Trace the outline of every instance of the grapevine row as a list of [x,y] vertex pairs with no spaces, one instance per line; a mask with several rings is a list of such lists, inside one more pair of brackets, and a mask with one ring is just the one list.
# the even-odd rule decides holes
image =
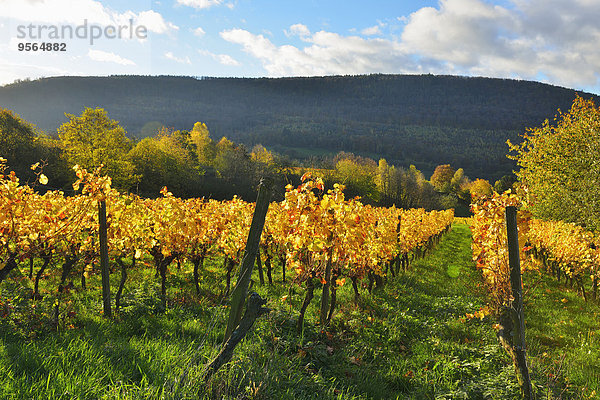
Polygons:
[[584,283],[589,275],[591,283],[592,298],[597,299],[597,283],[599,274],[598,267],[600,263],[600,237],[579,226],[561,221],[552,221],[532,220],[528,236],[530,246],[527,250],[542,264],[545,269],[560,281],[562,276],[571,285],[575,283],[583,296],[587,301],[587,295]]
[[[199,293],[198,282],[206,256],[221,256],[226,274],[226,294],[230,289],[232,272],[241,260],[255,205],[236,198],[228,201],[177,198],[164,188],[159,199],[145,199],[129,194],[120,193],[110,187],[110,178],[75,167],[78,180],[73,186],[80,194],[66,197],[61,191],[49,191],[42,195],[27,185],[21,185],[14,173],[4,174],[4,166],[0,160],[0,282],[14,269],[19,268],[25,260],[31,260],[30,278],[34,281],[34,297],[39,297],[38,283],[46,269],[57,262],[62,262],[60,285],[64,286],[72,274],[79,274],[83,288],[98,259],[98,238],[97,202],[104,199],[108,208],[108,237],[110,256],[121,272],[121,280],[116,292],[116,303],[118,307],[129,269],[141,264],[144,259],[151,259],[161,280],[161,296],[166,306],[166,280],[171,262],[189,260],[194,266],[194,284]],[[405,264],[410,253],[421,252],[446,230],[453,220],[453,211],[402,210],[395,208],[378,208],[363,204],[356,199],[345,199],[342,185],[335,185],[333,190],[325,191],[321,180],[305,176],[300,187],[287,186],[284,200],[270,205],[261,242],[261,255],[269,277],[273,258],[282,265],[284,274],[292,272],[292,281],[298,284],[314,285],[313,280],[330,283],[333,299],[336,287],[349,278],[357,292],[357,281],[367,276],[373,281],[389,270],[394,274],[398,265]],[[34,278],[33,259],[41,260],[41,266]]]
[[510,289],[508,259],[508,250],[506,244],[506,230],[504,220],[504,213],[507,206],[515,206],[522,209],[518,214],[519,241],[521,252],[522,269],[539,269],[540,265],[559,280],[563,277],[571,286],[575,282],[579,290],[587,301],[585,286],[587,279],[591,280],[591,289],[594,299],[597,294],[597,283],[599,275],[598,266],[600,262],[600,236],[573,224],[560,221],[545,221],[532,218],[529,212],[525,210],[520,197],[514,194],[499,194],[495,193],[492,197],[477,199],[472,205],[473,217],[471,224],[473,236],[473,257],[482,273],[491,295],[493,304],[497,307],[504,305],[509,298]]

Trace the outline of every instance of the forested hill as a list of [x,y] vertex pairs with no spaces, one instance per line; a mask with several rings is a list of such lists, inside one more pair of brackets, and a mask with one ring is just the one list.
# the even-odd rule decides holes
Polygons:
[[506,138],[516,140],[525,127],[540,126],[545,119],[552,119],[558,108],[568,109],[577,93],[573,90],[527,81],[424,75],[372,75],[364,76],[266,79],[121,76],[107,77],[60,77],[22,82],[0,87],[0,107],[11,109],[50,134],[67,119],[63,113],[81,114],[84,107],[103,107],[112,119],[118,119],[132,137],[154,134],[159,124],[180,129],[191,129],[196,121],[206,122],[215,140],[223,136],[250,145],[261,143],[271,149],[297,158],[332,153],[342,150],[376,158],[383,157],[393,164],[405,166],[412,164],[430,173],[436,165],[445,163],[464,168],[467,175],[495,179],[511,171],[513,165],[506,157]]

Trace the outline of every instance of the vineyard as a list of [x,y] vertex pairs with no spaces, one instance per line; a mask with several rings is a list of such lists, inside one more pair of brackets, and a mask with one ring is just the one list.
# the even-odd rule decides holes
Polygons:
[[596,301],[599,274],[598,267],[600,263],[600,236],[574,224],[561,221],[546,221],[533,218],[522,200],[523,196],[508,193],[506,194],[495,194],[490,198],[482,198],[473,204],[472,209],[474,215],[472,224],[473,238],[473,257],[482,273],[497,307],[503,306],[509,297],[508,268],[508,251],[506,247],[506,233],[504,217],[505,208],[512,205],[521,209],[518,213],[519,243],[523,271],[531,270],[543,272],[555,277],[559,283],[562,279],[571,287],[575,286],[580,295],[587,301],[589,292]]
[[[533,219],[519,195],[496,195],[473,202],[473,219],[455,219],[453,212],[373,207],[345,197],[340,183],[327,191],[321,178],[304,175],[298,188],[288,184],[283,201],[269,203],[251,286],[268,300],[274,312],[257,327],[257,333],[239,347],[239,356],[204,389],[200,372],[222,342],[227,307],[244,254],[255,205],[236,198],[227,201],[177,198],[165,187],[155,200],[113,190],[110,178],[75,166],[74,196],[57,191],[38,192],[48,181],[39,164],[32,166],[37,181],[22,185],[15,173],[7,173],[3,160],[0,177],[0,320],[6,352],[3,358],[3,391],[18,399],[45,393],[46,398],[113,398],[308,398],[323,390],[323,398],[458,398],[517,398],[518,390],[512,369],[496,340],[497,325],[492,322],[511,300],[504,214],[507,205],[516,207],[526,298],[529,350],[534,390],[551,398],[569,392],[568,398],[595,398],[596,374],[577,376],[580,392],[557,365],[567,328],[577,329],[573,355],[559,362],[578,367],[583,359],[592,372],[597,366],[596,338],[598,310],[593,300],[597,295],[598,236],[572,224]],[[116,312],[111,319],[102,317],[100,285],[101,205],[106,204],[107,241],[111,274],[111,301]],[[546,317],[547,309],[557,303],[565,310],[551,312],[558,323],[572,317],[571,307],[587,310],[563,326]],[[106,372],[94,371],[96,362],[104,366]],[[556,339],[546,333],[556,329]],[[573,296],[562,292],[573,287]]]
[[[49,191],[41,196],[27,185],[21,185],[14,173],[2,176],[0,235],[1,255],[0,283],[13,270],[28,262],[30,279],[33,284],[31,298],[40,299],[39,280],[52,274],[60,277],[56,295],[55,322],[59,322],[59,304],[67,286],[73,287],[74,278],[85,291],[87,278],[98,271],[99,247],[98,202],[107,203],[108,246],[113,263],[119,266],[122,275],[114,298],[117,310],[129,271],[152,264],[160,278],[162,306],[167,307],[167,284],[169,268],[174,261],[179,265],[187,261],[193,264],[193,282],[198,295],[204,261],[207,257],[221,259],[225,280],[224,298],[230,293],[233,274],[241,260],[253,213],[253,205],[236,198],[229,201],[194,199],[183,200],[175,197],[165,188],[161,191],[162,197],[154,200],[120,193],[110,187],[110,178],[75,167],[78,180],[72,185],[80,194],[66,197],[62,192]],[[269,284],[273,283],[272,277],[273,259],[282,267],[282,280],[291,285],[306,285],[306,298],[297,325],[301,329],[305,310],[313,296],[315,280],[331,289],[331,305],[323,324],[330,320],[334,311],[337,287],[351,280],[357,298],[360,282],[369,278],[369,290],[382,284],[382,276],[387,272],[393,276],[402,268],[407,268],[410,255],[421,254],[433,245],[452,223],[453,211],[426,212],[422,209],[405,210],[365,206],[356,199],[345,200],[341,184],[324,193],[323,181],[305,176],[298,189],[288,185],[284,202],[270,204],[260,245],[261,251],[257,259],[261,285],[266,274]],[[39,184],[48,179],[39,171]],[[34,272],[35,262],[41,266]]]
[[[577,225],[560,221],[546,221],[533,218],[527,206],[527,193],[513,194],[509,192],[502,194],[495,193],[490,197],[481,197],[472,204],[473,219],[471,225],[473,236],[473,258],[482,274],[489,294],[493,313],[498,316],[498,339],[513,361],[523,397],[527,399],[535,398],[535,391],[532,387],[526,355],[525,324],[521,276],[524,272],[529,275],[545,273],[556,278],[558,284],[564,277],[564,283],[581,295],[585,302],[589,301],[585,286],[589,286],[594,302],[597,297],[598,266],[600,261],[600,253],[598,246],[600,239],[597,233],[590,232]],[[588,332],[588,335],[595,335],[596,322]],[[562,298],[561,303],[568,303],[568,299]],[[511,239],[515,245],[511,250]]]

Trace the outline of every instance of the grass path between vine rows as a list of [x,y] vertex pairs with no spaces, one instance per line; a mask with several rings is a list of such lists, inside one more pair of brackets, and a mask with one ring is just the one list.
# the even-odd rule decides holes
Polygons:
[[473,268],[470,229],[465,225],[454,225],[452,230],[446,234],[438,246],[425,257],[414,262],[409,271],[394,279],[390,279],[384,293],[367,298],[364,307],[371,307],[377,315],[376,320],[368,331],[360,335],[365,342],[378,344],[372,336],[378,335],[385,341],[379,356],[373,359],[371,369],[379,371],[371,376],[382,380],[371,387],[380,389],[370,392],[367,398],[455,399],[459,398],[478,399],[501,399],[518,398],[518,392],[511,363],[497,344],[492,318],[466,318],[486,306],[486,294],[481,282],[481,274]]
[[[178,271],[174,266],[169,277],[169,308],[165,313],[157,309],[160,301],[152,267],[132,272],[123,299],[126,308],[111,322],[102,318],[98,281],[90,280],[88,291],[74,291],[68,307],[70,314],[59,331],[45,331],[43,303],[31,311],[38,321],[0,318],[0,399],[296,399],[519,399],[512,363],[497,344],[493,316],[466,318],[486,305],[486,294],[471,258],[471,238],[468,226],[456,223],[433,251],[411,265],[409,271],[387,281],[383,290],[369,294],[363,285],[360,301],[355,305],[349,281],[338,290],[338,308],[326,332],[317,327],[319,288],[308,310],[304,331],[298,335],[295,326],[305,287],[281,283],[280,267],[276,266],[275,285],[252,287],[268,300],[273,312],[258,320],[252,333],[237,347],[232,363],[218,372],[208,387],[201,385],[202,366],[219,351],[228,309],[219,304],[218,294],[224,287],[221,259],[210,260],[202,272],[201,297],[196,297],[191,280],[191,266],[186,264]],[[538,398],[596,398],[600,379],[600,314],[597,304],[586,303],[573,292],[543,275],[529,274],[524,277],[528,348]],[[12,288],[5,284],[2,295],[10,299]],[[186,380],[179,385],[179,378],[189,368]],[[32,307],[22,298],[22,308]],[[47,291],[55,287],[55,282],[49,282]]]

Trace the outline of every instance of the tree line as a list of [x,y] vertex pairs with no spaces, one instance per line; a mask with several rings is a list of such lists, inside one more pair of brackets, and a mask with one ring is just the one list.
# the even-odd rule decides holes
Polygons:
[[[103,165],[103,172],[112,177],[114,187],[146,197],[157,197],[164,186],[181,198],[202,197],[220,200],[231,198],[235,195],[249,201],[254,201],[256,187],[261,177],[270,176],[280,187],[300,183],[300,177],[308,170],[322,176],[327,187],[332,187],[337,182],[345,184],[350,197],[360,196],[368,204],[406,208],[422,207],[428,210],[454,208],[465,213],[472,193],[491,191],[493,186],[483,180],[470,181],[462,168],[456,170],[448,164],[439,165],[429,179],[413,165],[406,169],[392,165],[384,159],[375,160],[350,153],[343,152],[308,166],[286,156],[270,151],[258,143],[250,149],[225,137],[214,139],[204,122],[195,122],[189,131],[157,126],[154,135],[140,139],[130,138],[124,128],[102,108],[87,108],[79,115],[67,114],[69,121],[59,127],[54,137],[48,136],[9,110],[0,110],[0,155],[8,160],[10,166],[24,182],[35,182],[38,172],[30,169],[31,165],[40,162],[47,176],[53,177],[46,187],[69,192],[73,176],[72,166],[77,165],[90,169]],[[498,190],[513,183],[508,175],[496,184]],[[284,192],[282,188],[274,197],[282,200]]]
[[154,136],[157,125],[171,126],[178,130],[190,129],[196,121],[207,123],[216,139],[226,135],[232,141],[245,144],[249,149],[260,143],[277,152],[295,158],[306,158],[325,150],[329,154],[345,151],[376,159],[385,158],[389,163],[407,168],[412,164],[429,176],[438,164],[447,163],[464,168],[467,175],[496,180],[514,170],[515,163],[505,157],[507,137],[516,142],[525,127],[538,125],[558,108],[566,109],[575,98],[576,91],[533,82],[496,79],[437,76],[370,75],[304,78],[256,79],[129,76],[94,77],[59,77],[12,84],[0,88],[0,104],[18,113],[49,133],[65,122],[64,112],[79,113],[82,106],[102,107],[126,129],[132,137]]

